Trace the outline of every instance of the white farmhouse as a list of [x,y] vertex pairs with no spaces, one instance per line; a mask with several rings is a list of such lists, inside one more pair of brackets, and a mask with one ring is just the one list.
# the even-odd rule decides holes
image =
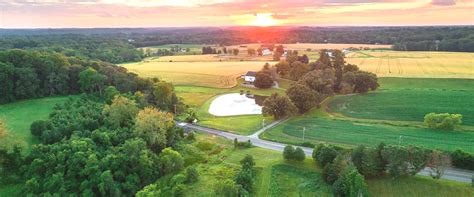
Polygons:
[[255,80],[256,72],[252,71],[249,71],[244,75],[241,77],[244,78],[245,82],[248,83],[253,83]]
[[272,52],[268,49],[266,48],[262,50],[262,55],[265,56],[272,55]]

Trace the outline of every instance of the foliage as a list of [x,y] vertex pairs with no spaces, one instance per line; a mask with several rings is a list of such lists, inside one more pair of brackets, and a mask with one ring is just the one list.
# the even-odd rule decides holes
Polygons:
[[185,172],[186,176],[186,181],[187,183],[191,183],[196,182],[199,178],[199,173],[196,168],[197,167],[191,166],[187,168]]
[[424,120],[425,124],[430,128],[434,129],[449,130],[453,130],[454,128],[462,123],[462,115],[460,114],[454,114],[444,113],[438,114],[434,113],[430,113],[426,115],[425,114]]
[[134,119],[137,114],[139,110],[135,101],[122,96],[116,96],[112,101],[111,105],[105,105],[105,106],[102,112],[105,117],[105,122],[110,128],[114,129],[122,127],[129,127],[133,125]]
[[242,186],[243,191],[239,191],[239,193],[246,192],[251,192],[253,189],[253,185],[255,177],[255,168],[254,170],[255,163],[253,157],[250,155],[246,155],[240,162],[241,166],[242,164],[242,169],[238,172],[235,178],[235,183],[241,186]]
[[278,119],[294,114],[297,110],[295,106],[290,100],[287,96],[281,96],[277,94],[279,93],[273,93],[271,96],[265,99],[263,104],[262,113],[265,115],[270,115],[274,117],[276,119]]
[[459,168],[471,170],[474,170],[474,154],[466,152],[460,149],[457,149],[450,154],[453,166]]
[[261,71],[257,72],[254,83],[254,86],[258,88],[271,88],[273,85],[273,80],[269,72],[264,71]]
[[215,196],[238,197],[239,190],[234,181],[227,179],[217,182],[218,183],[214,186],[214,190]]
[[[46,120],[39,120],[35,121],[31,124],[30,129],[32,135],[37,137],[41,136],[44,131],[53,129],[53,127],[50,121]],[[1,124],[0,122],[0,126],[1,128]]]
[[422,148],[410,146],[407,147],[390,145],[383,148],[382,152],[382,156],[387,162],[386,170],[387,169],[391,176],[395,177],[408,176],[412,176],[419,172],[419,171],[425,167],[429,160],[429,155],[427,150]]
[[433,150],[430,155],[430,159],[428,163],[428,166],[431,168],[432,172],[430,172],[430,174],[434,179],[438,179],[442,177],[444,174],[447,168],[451,167],[451,159],[449,155],[436,150]]
[[184,162],[183,158],[179,152],[175,151],[171,148],[167,148],[163,149],[161,153],[160,152],[159,160],[161,164],[162,168],[162,174],[167,174],[179,171],[183,168]]
[[361,145],[356,148],[352,150],[351,159],[354,165],[360,173],[366,177],[373,177],[381,175],[385,170],[386,163],[381,155],[381,151],[384,147],[383,143],[376,148],[366,148],[365,146]]
[[303,161],[305,158],[305,154],[303,150],[299,147],[296,148],[296,150],[293,146],[289,145],[286,145],[284,149],[283,154],[284,159],[287,160]]
[[348,160],[345,155],[340,154],[338,155],[337,155],[333,162],[330,163],[323,167],[322,176],[325,182],[329,184],[334,184],[334,183],[339,177],[348,164]]
[[136,117],[135,123],[135,127],[133,131],[134,135],[143,139],[152,150],[158,151],[165,147],[166,145],[173,144],[176,137],[175,126],[172,115],[171,113],[160,111],[152,107],[148,107],[139,111]]
[[308,72],[309,72],[309,68],[308,65],[299,61],[296,61],[290,64],[289,79],[296,81],[302,77],[300,76],[302,76]]
[[334,86],[336,78],[335,79],[334,71],[331,69],[326,69],[322,70],[316,70],[309,72],[301,77],[301,76],[297,77],[300,78],[299,83],[300,83],[319,93],[320,95],[327,96],[332,95],[334,92]]
[[336,181],[333,186],[333,191],[335,196],[359,197],[364,196],[362,197],[369,196],[368,187],[366,183],[365,182],[364,177],[352,166],[348,166],[342,173]]
[[104,87],[106,79],[107,80],[106,76],[99,73],[98,73],[94,68],[90,67],[79,73],[79,79],[80,89],[84,92],[91,93],[95,92],[99,92],[101,96],[102,94],[102,90]]
[[291,87],[287,89],[286,93],[291,101],[293,102],[298,109],[300,113],[304,113],[308,111],[315,106],[321,101],[321,98],[319,94],[306,86],[296,83],[289,86]]
[[339,153],[338,152],[333,146],[324,144],[318,144],[313,151],[313,155],[312,156],[315,161],[322,167],[323,167],[332,162],[334,162],[333,161]]
[[252,147],[252,142],[249,140],[241,142],[236,139],[238,138],[234,138],[234,148],[248,148]]

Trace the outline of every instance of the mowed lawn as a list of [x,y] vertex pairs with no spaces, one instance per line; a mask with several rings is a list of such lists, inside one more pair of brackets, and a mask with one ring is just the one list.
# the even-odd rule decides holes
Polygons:
[[338,96],[332,100],[329,106],[330,110],[350,117],[357,118],[387,120],[416,121],[422,122],[426,114],[431,112],[440,113],[457,113],[463,115],[463,125],[474,125],[474,80],[470,79],[412,79],[380,78],[381,85],[380,90],[364,94]]
[[161,62],[157,60],[148,60],[136,63],[121,64],[122,66],[135,73],[143,77],[154,77],[171,82],[176,85],[185,85],[200,86],[222,88],[229,88],[234,87],[237,83],[236,79],[248,71],[258,71],[264,66],[265,62],[257,61],[211,62],[200,62],[198,59],[194,62]]
[[350,53],[346,56],[346,62],[357,65],[363,70],[375,73],[380,77],[403,77],[426,78],[474,78],[474,72],[473,63],[474,53],[452,52],[417,52],[413,51],[407,52],[403,51],[377,50],[373,50],[369,51],[358,51]]
[[51,97],[36,99],[27,100],[1,105],[0,106],[0,118],[5,120],[7,125],[7,129],[10,137],[15,140],[17,140],[20,142],[26,142],[27,146],[33,144],[37,142],[30,133],[30,126],[33,121],[43,119],[47,119],[52,110],[55,105],[65,102],[69,98],[75,96],[66,96],[62,97]]

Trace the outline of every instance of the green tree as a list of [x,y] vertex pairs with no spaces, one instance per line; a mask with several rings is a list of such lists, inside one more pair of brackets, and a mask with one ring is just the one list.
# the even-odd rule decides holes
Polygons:
[[14,66],[9,63],[6,63],[0,62],[0,103],[7,103],[12,101],[15,100],[14,89],[14,84],[15,86],[14,79],[15,70]]
[[163,174],[167,174],[181,170],[183,168],[184,162],[183,158],[179,152],[175,151],[171,148],[164,148],[160,154],[160,162],[162,166],[162,172]]
[[334,71],[331,69],[326,69],[322,70],[316,70],[309,72],[302,77],[300,75],[300,78],[299,83],[300,83],[319,93],[321,96],[325,96],[332,95],[334,92],[334,86],[336,78],[335,77]]
[[81,72],[80,71],[79,78],[79,83],[82,91],[92,93],[98,91],[101,96],[102,94],[102,90],[105,84],[106,78],[107,80],[106,76],[99,73],[93,68],[92,67],[88,67],[88,68]]
[[33,136],[39,137],[42,135],[43,131],[49,130],[53,129],[53,126],[49,120],[37,120],[32,123],[30,127],[30,131]]
[[111,105],[105,105],[102,113],[105,117],[106,122],[110,127],[115,129],[121,127],[129,127],[133,125],[135,116],[136,116],[139,110],[134,100],[131,100],[125,97],[121,96],[116,96],[112,101]]
[[104,94],[105,100],[108,104],[111,104],[113,100],[115,97],[116,96],[120,94],[120,93],[116,88],[115,86],[108,86],[105,90],[105,96]]
[[260,71],[256,73],[255,81],[254,82],[254,86],[258,88],[263,88],[263,89],[267,88],[271,88],[273,85],[273,80],[270,73],[268,72],[262,71]]
[[310,71],[309,67],[308,65],[298,61],[294,61],[296,62],[291,63],[289,74],[289,79],[297,81],[299,79],[304,75]]
[[387,166],[386,167],[391,176],[396,177],[406,176],[410,176],[414,175],[418,172],[425,167],[429,160],[429,152],[422,148],[410,146],[408,147],[398,146],[390,145],[392,146],[387,146],[383,149],[382,154],[384,158],[387,162]]
[[154,108],[148,107],[144,109],[139,111],[136,117],[135,122],[135,127],[133,131],[134,135],[143,139],[152,150],[158,151],[163,148],[164,148],[167,143],[167,135],[173,134],[175,125],[174,123],[172,114],[164,112],[159,111]]
[[286,90],[286,93],[290,99],[298,109],[299,113],[304,113],[308,111],[315,106],[320,103],[321,99],[319,94],[313,90],[306,86],[301,84],[296,83],[289,86],[291,87]]
[[283,77],[287,77],[288,73],[289,75],[290,70],[290,66],[288,62],[284,60],[279,61],[276,65],[275,63],[275,65],[278,74]]
[[162,110],[167,111],[172,111],[174,112],[175,105],[179,104],[178,103],[177,97],[175,93],[174,92],[174,88],[172,84],[167,82],[161,81],[159,82],[154,84],[150,96],[149,94],[148,103],[152,104]]
[[455,127],[461,124],[462,124],[462,115],[460,114],[454,114],[444,113],[438,114],[434,113],[430,113],[426,115],[425,114],[424,120],[425,124],[430,128],[434,129],[449,130],[454,130]]
[[297,161],[303,161],[306,157],[306,156],[302,148],[298,147],[297,147],[294,152],[293,155],[293,159]]
[[292,160],[293,156],[293,155],[295,151],[294,147],[290,145],[286,145],[288,146],[285,146],[283,153],[283,156],[285,160]]
[[322,167],[323,167],[332,162],[333,162],[336,157],[339,153],[338,152],[333,146],[329,145],[319,144],[313,151],[313,159]]
[[278,93],[273,93],[270,97],[266,98],[263,103],[262,113],[265,115],[269,115],[275,117],[273,118],[278,119],[294,114],[297,110],[297,109],[294,104],[290,101],[288,97],[278,95]]
[[337,196],[360,197],[364,197],[369,196],[368,188],[363,176],[352,166],[348,166],[342,173],[336,181],[333,186],[334,195]]
[[33,98],[39,96],[37,93],[39,88],[39,82],[37,74],[34,70],[33,68],[27,67],[23,67],[21,68],[15,68],[14,78],[16,79],[15,82],[14,90],[15,98],[20,99]]
[[339,177],[342,172],[347,166],[348,164],[348,160],[346,156],[342,154],[339,154],[334,160],[334,161],[330,163],[323,167],[322,176],[326,183],[331,184],[333,184]]

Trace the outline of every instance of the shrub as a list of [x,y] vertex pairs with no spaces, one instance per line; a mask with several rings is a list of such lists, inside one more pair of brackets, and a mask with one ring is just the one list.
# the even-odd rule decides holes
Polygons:
[[341,196],[358,197],[362,197],[369,196],[367,184],[365,182],[364,178],[357,170],[354,166],[348,166],[342,173],[336,181],[333,186],[334,197],[335,196]]
[[37,137],[41,136],[43,132],[47,130],[51,130],[52,129],[52,125],[50,121],[46,120],[39,120],[35,121],[31,124],[30,129],[32,135]]
[[324,145],[320,144],[313,150],[313,159],[322,167],[323,167],[332,162],[336,157],[339,154],[337,150],[332,146],[328,145]]
[[237,197],[239,193],[239,190],[234,181],[227,179],[225,180],[221,180],[216,182],[218,183],[214,186],[214,192],[215,196],[216,196]]
[[454,114],[444,113],[438,114],[434,113],[430,113],[426,115],[425,114],[424,120],[425,124],[430,128],[434,129],[449,130],[453,130],[456,126],[461,124],[462,122],[462,115],[460,114]]
[[302,148],[298,147],[299,148],[296,148],[293,154],[293,159],[297,161],[303,161],[305,158],[305,154]]
[[252,147],[252,142],[249,140],[243,142],[239,142],[236,137],[235,139],[234,137],[234,148],[248,148]]
[[452,165],[455,167],[470,170],[474,170],[474,155],[463,151],[464,150],[459,149],[449,154],[451,155]]
[[285,160],[291,160],[294,152],[295,150],[293,146],[289,145],[285,146],[283,153],[283,156]]
[[187,183],[191,183],[196,182],[199,178],[199,174],[197,170],[194,166],[191,166],[186,169],[186,181]]

